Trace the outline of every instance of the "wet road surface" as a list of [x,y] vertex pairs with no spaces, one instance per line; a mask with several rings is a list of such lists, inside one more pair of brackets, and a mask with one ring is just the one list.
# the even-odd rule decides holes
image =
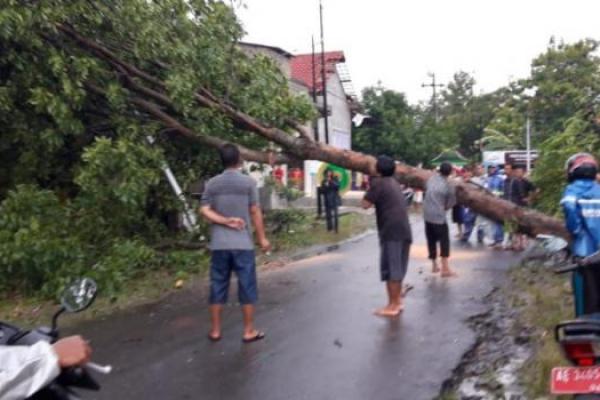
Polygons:
[[[257,318],[257,326],[269,335],[264,341],[245,345],[241,343],[241,317],[238,307],[232,306],[225,309],[223,339],[220,343],[209,343],[205,336],[208,330],[205,292],[181,292],[161,302],[79,327],[93,341],[95,362],[114,364],[115,370],[111,376],[99,378],[104,388],[97,394],[85,394],[85,399],[174,399],[315,400],[340,399],[417,400],[435,398],[441,386],[476,338],[465,322],[466,318],[485,311],[483,297],[504,280],[506,270],[516,259],[512,253],[497,252],[475,246],[466,248],[454,244],[452,260],[459,277],[448,280],[429,274],[421,219],[412,223],[415,237],[407,281],[415,287],[406,297],[406,311],[398,319],[388,320],[371,315],[375,308],[384,305],[386,299],[383,284],[379,281],[377,236],[373,235],[344,245],[337,251],[295,263],[277,270],[264,272],[259,278],[261,298]],[[234,289],[231,299],[237,297]]]

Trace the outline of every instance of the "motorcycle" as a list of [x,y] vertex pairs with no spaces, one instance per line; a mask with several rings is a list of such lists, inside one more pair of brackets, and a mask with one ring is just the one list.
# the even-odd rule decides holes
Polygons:
[[[31,330],[23,330],[11,324],[0,322],[0,345],[15,346],[28,346],[43,341],[51,344],[59,340],[58,319],[64,313],[78,313],[88,308],[96,298],[97,290],[96,282],[88,278],[83,278],[77,280],[65,289],[61,297],[61,306],[53,316],[51,327],[41,327]],[[112,366],[103,366],[90,362],[82,367],[63,369],[60,375],[50,384],[32,396],[27,400],[79,400],[80,398],[72,388],[77,388],[98,391],[100,386],[91,375],[90,371],[103,374],[110,374]]]
[[[551,393],[559,395],[573,395],[574,399],[585,400],[600,399],[600,313],[593,312],[578,316],[577,319],[559,323],[555,328],[555,339],[560,346],[564,355],[573,366],[569,367],[557,367],[552,370],[551,377]],[[559,274],[570,273],[577,271],[584,273],[589,272],[600,265],[600,251],[587,257],[579,259],[565,266],[555,269],[555,273]]]

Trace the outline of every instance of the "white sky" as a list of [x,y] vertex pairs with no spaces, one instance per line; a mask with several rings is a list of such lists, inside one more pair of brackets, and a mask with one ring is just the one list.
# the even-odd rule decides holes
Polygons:
[[[422,83],[429,80],[427,72],[435,72],[440,82],[448,82],[455,71],[462,70],[473,73],[478,83],[476,92],[490,91],[506,84],[511,80],[527,76],[531,60],[545,49],[551,36],[571,42],[587,37],[600,39],[600,1],[596,0],[324,0],[326,50],[344,50],[357,94],[365,87],[375,85],[380,79],[385,87],[404,92],[412,103],[430,98],[432,90],[420,87]],[[245,0],[247,8],[238,8],[238,14],[248,34],[245,40],[284,48],[293,53],[310,52],[312,34],[319,43],[318,0]]]

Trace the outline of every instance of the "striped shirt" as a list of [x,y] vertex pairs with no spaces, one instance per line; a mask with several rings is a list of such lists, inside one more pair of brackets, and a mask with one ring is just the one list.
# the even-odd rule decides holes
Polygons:
[[427,180],[426,191],[423,206],[424,219],[427,222],[435,224],[445,224],[447,211],[456,204],[455,188],[448,182],[448,179],[436,174]]

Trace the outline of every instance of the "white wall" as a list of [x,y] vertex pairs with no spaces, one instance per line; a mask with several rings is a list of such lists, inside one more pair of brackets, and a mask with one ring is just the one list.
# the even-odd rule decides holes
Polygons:
[[[351,140],[352,119],[351,111],[339,76],[336,72],[328,79],[327,86],[327,97],[328,107],[331,111],[331,115],[328,117],[329,133],[329,143],[334,146],[350,150],[352,141]],[[318,120],[319,134],[319,141],[325,142],[325,135],[324,118]],[[320,95],[318,102],[323,105],[323,99]]]
[[[352,114],[341,82],[337,72],[329,77],[327,85],[327,95],[328,107],[331,111],[331,115],[328,117],[329,133],[329,144],[336,147],[350,150],[352,143],[351,137],[352,123]],[[316,175],[323,162],[318,161],[305,161],[304,166],[304,179],[305,195],[312,197],[316,196],[316,188],[319,183],[316,179]],[[318,119],[319,141],[325,142],[325,135],[324,118]],[[318,100],[319,104],[322,105],[323,98],[321,95]]]

